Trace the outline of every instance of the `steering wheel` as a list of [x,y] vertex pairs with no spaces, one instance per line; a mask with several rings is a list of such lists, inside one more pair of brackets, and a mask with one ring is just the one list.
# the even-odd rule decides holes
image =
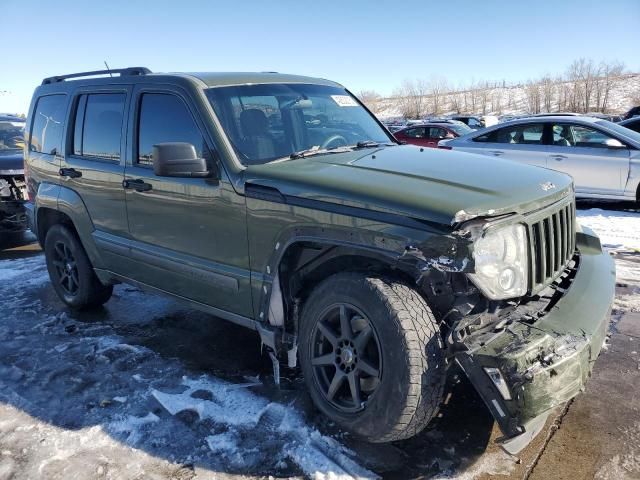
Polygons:
[[329,137],[321,144],[320,148],[325,149],[334,148],[342,146],[346,146],[348,143],[345,137],[341,135],[336,134]]

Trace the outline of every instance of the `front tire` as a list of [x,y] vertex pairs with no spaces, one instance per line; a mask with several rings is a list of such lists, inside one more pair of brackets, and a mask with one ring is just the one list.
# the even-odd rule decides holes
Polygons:
[[48,272],[55,291],[63,302],[71,308],[80,310],[99,306],[108,301],[112,294],[113,289],[112,285],[103,285],[97,277],[83,247],[75,233],[65,226],[59,224],[52,227],[48,230],[45,240],[45,255]]
[[312,399],[318,408],[341,427],[371,442],[388,442],[409,438],[421,431],[435,415],[441,402],[445,376],[445,362],[442,342],[434,316],[423,298],[412,288],[405,283],[396,279],[373,277],[358,273],[339,273],[324,280],[311,294],[303,309],[300,330],[300,352],[303,374]]

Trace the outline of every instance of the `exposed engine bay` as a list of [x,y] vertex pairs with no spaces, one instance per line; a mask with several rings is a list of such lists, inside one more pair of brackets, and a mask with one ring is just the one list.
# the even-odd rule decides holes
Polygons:
[[27,219],[24,208],[24,203],[27,199],[26,194],[26,185],[24,175],[2,175],[0,178],[0,231],[17,232],[23,231],[27,229]]

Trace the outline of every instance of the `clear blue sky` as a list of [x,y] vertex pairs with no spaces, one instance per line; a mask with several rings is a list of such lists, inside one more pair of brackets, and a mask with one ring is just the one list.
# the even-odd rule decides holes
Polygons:
[[342,83],[355,92],[369,88],[387,95],[406,78],[426,78],[441,74],[455,85],[481,79],[514,82],[562,71],[578,57],[623,61],[631,71],[640,71],[640,0],[494,1],[488,0],[406,1],[259,1],[123,0],[0,0],[1,36],[5,55],[0,70],[0,111],[26,112],[33,88],[46,76],[102,68],[105,59],[111,67],[146,66],[155,71],[254,71],[271,70],[325,77]]

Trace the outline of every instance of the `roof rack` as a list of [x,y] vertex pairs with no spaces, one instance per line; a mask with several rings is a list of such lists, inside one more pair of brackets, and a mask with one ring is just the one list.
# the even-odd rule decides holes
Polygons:
[[104,70],[99,70],[86,72],[82,72],[64,75],[48,77],[42,81],[42,85],[57,83],[68,79],[100,75],[107,75],[118,74],[122,77],[123,76],[146,75],[152,73],[147,67],[128,67],[128,68]]

